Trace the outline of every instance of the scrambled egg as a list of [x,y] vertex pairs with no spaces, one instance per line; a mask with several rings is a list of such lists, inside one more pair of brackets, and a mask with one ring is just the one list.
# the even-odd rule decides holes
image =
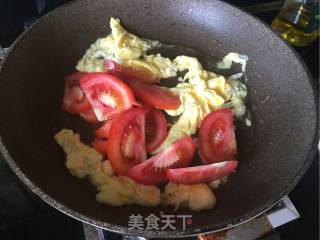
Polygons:
[[63,149],[66,155],[66,166],[71,174],[79,178],[83,178],[88,175],[89,175],[92,170],[101,162],[103,158],[101,154],[97,152],[94,148],[89,147],[81,142],[79,134],[75,134],[72,130],[64,129],[57,133],[54,138],[57,142]]
[[232,65],[232,63],[237,63],[241,65],[241,72],[234,74],[229,77],[231,79],[238,79],[245,75],[244,74],[246,69],[246,65],[248,60],[248,58],[246,55],[242,55],[238,53],[231,52],[225,56],[222,61],[218,62],[217,64],[217,68],[220,69],[230,69]]
[[122,206],[126,204],[136,204],[144,206],[149,206],[153,207],[159,205],[161,200],[160,195],[160,191],[157,187],[153,186],[149,186],[138,184],[132,180],[126,177],[120,177],[112,176],[102,185],[98,188],[99,192],[96,197],[97,201],[103,203],[108,204],[114,206]]
[[90,176],[92,183],[97,187],[99,192],[96,197],[97,201],[103,203],[108,204],[114,206],[122,206],[126,204],[136,204],[144,206],[155,206],[159,205],[160,201],[160,191],[157,187],[153,186],[147,186],[139,184],[130,179],[126,177],[119,176],[119,177],[116,176],[109,162],[110,161],[103,161],[96,166],[91,173]]
[[109,179],[111,177],[114,175],[114,172],[109,161],[105,160],[105,161],[99,163],[94,167],[90,173],[90,178],[92,183],[97,187],[104,185]]
[[187,135],[191,135],[195,134],[200,125],[201,122],[207,114],[219,108],[228,107],[232,109],[236,117],[240,117],[243,116],[246,110],[244,101],[247,94],[246,86],[237,80],[226,79],[222,76],[203,69],[201,64],[196,58],[184,56],[178,56],[172,61],[178,71],[182,71],[187,70],[182,83],[176,84],[178,86],[168,89],[180,97],[181,103],[180,107],[175,110],[166,110],[167,113],[172,116],[180,116],[176,123],[172,126],[166,139],[155,152],[155,154],[165,149],[179,139]]
[[100,38],[88,49],[83,57],[78,63],[76,69],[83,72],[98,72],[105,71],[104,59],[111,59],[125,66],[135,68],[143,69],[155,75],[159,76],[159,78],[166,78],[176,76],[176,70],[174,69],[170,59],[162,57],[160,54],[154,55],[146,55],[146,52],[150,49],[159,45],[159,42],[140,38],[126,31],[120,24],[119,19],[110,18],[110,24],[111,32],[106,38]]
[[105,203],[114,206],[121,206],[125,204],[138,204],[144,206],[156,206],[160,204],[160,191],[157,187],[141,185],[126,177],[116,176],[109,162],[107,161],[102,161],[103,156],[94,149],[81,142],[79,135],[68,129],[64,129],[55,135],[55,139],[65,152],[67,160],[66,165],[71,174],[79,178],[84,178],[85,176],[89,176],[93,184],[97,187],[99,192],[96,197],[98,202]]
[[197,211],[205,209],[211,209],[215,206],[216,202],[215,196],[208,186],[207,184],[201,184],[187,185],[177,184],[169,182],[166,186],[163,194],[162,195],[162,203],[165,205],[174,205],[176,211],[180,207],[187,207],[194,211]]

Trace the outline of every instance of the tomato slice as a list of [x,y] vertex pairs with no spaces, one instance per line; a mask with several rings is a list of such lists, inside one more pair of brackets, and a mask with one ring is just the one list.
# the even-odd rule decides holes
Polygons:
[[79,115],[87,122],[92,124],[96,124],[100,122],[97,118],[95,113],[91,107],[90,110],[89,110],[85,112],[80,113]]
[[108,149],[108,156],[112,167],[118,174],[122,175],[126,175],[130,168],[139,163],[145,160],[146,156],[145,143],[145,110],[142,108],[131,108],[121,113],[118,117],[119,121],[113,121],[111,125],[109,136]]
[[181,102],[180,103],[180,98],[168,90],[157,85],[144,83],[144,82],[135,79],[131,79],[128,83],[131,88],[136,96],[138,98],[143,102],[152,106],[156,108],[163,109],[172,110],[176,109],[180,106]]
[[137,182],[142,184],[151,185],[159,184],[168,180],[166,176],[165,169],[170,168],[185,167],[189,165],[193,158],[196,150],[196,147],[191,137],[190,136],[186,136],[173,144],[168,148],[147,160],[135,166],[129,171],[128,176]]
[[148,107],[147,106],[146,115],[146,125],[145,129],[146,133],[146,147],[148,152],[150,153],[157,149],[166,138],[168,134],[167,127],[167,122],[161,110],[156,109]]
[[109,119],[105,124],[95,131],[95,133],[96,137],[101,138],[109,138],[109,135],[112,123],[115,120],[113,119]]
[[96,150],[102,154],[102,155],[107,156],[108,154],[107,150],[108,140],[99,138],[95,138],[92,142],[91,144]]
[[67,112],[73,114],[77,114],[83,112],[85,112],[91,109],[91,106],[87,98],[81,88],[79,82],[80,78],[85,74],[80,72],[79,72],[75,72],[65,76],[65,89],[63,103],[63,109]]
[[122,111],[130,108],[135,100],[134,95],[130,88],[121,80],[111,75],[103,73],[88,73],[80,77],[80,85],[92,106],[95,113],[99,121],[108,120],[109,117]]
[[233,121],[233,115],[230,109],[222,109],[209,113],[204,119],[201,124],[199,131],[199,150],[201,158],[204,163],[211,163],[224,161],[232,159],[237,153],[237,149],[234,130]]
[[148,71],[141,68],[134,68],[126,67],[115,62],[115,61],[106,58],[105,62],[105,66],[108,73],[117,77],[118,77],[123,80],[126,81],[130,79],[138,79],[144,82],[149,83],[153,83],[158,82],[160,81],[160,77]]
[[166,175],[169,180],[176,183],[183,184],[193,184],[204,183],[222,178],[222,177],[226,176],[232,172],[237,168],[238,161],[234,160],[232,161],[228,161],[199,166],[183,168],[171,169],[166,169]]

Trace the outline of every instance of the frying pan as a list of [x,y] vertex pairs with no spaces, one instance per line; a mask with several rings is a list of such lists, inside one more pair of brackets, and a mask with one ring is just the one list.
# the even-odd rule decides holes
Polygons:
[[[280,39],[271,29],[255,18],[232,6],[216,0],[191,0],[185,1],[155,0],[151,1],[143,0],[126,1],[122,0],[99,0],[89,1],[81,0],[65,5],[43,17],[18,38],[2,65],[0,77],[0,119],[1,153],[12,169],[27,186],[49,204],[63,212],[82,221],[116,232],[135,235],[154,237],[173,237],[191,235],[224,229],[248,220],[265,211],[272,206],[295,186],[307,169],[313,157],[318,132],[316,128],[318,123],[316,103],[317,97],[308,71],[293,49]],[[180,209],[175,212],[169,207],[150,208],[133,205],[117,208],[97,203],[95,199],[96,190],[87,180],[80,180],[71,176],[64,166],[65,158],[62,151],[53,139],[53,135],[62,128],[68,127],[82,133],[83,140],[88,142],[92,136],[92,131],[86,123],[76,117],[69,116],[60,109],[64,90],[63,76],[67,73],[74,71],[75,64],[85,51],[98,37],[105,36],[110,30],[107,24],[111,16],[119,17],[126,29],[140,36],[174,44],[181,44],[220,58],[231,51],[247,54],[249,58],[246,75],[248,80],[247,85],[249,90],[248,105],[252,118],[253,126],[249,128],[239,124],[236,129],[240,165],[236,173],[229,178],[227,184],[215,191],[218,201],[217,206],[212,210],[191,212],[187,209]],[[160,212],[164,214],[191,214],[193,222],[184,229],[177,223],[176,230],[145,230],[129,229],[128,224],[129,215],[138,214],[145,216],[152,214],[159,216]]]

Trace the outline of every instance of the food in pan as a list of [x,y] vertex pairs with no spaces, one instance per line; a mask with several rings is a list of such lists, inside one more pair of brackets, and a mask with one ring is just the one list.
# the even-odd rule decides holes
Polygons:
[[[76,66],[77,71],[65,76],[65,93],[63,101],[63,109],[70,114],[76,114],[90,124],[96,125],[95,137],[90,146],[81,142],[80,135],[68,129],[63,129],[54,136],[66,155],[66,166],[72,175],[79,178],[88,177],[98,190],[96,198],[98,202],[116,206],[128,204],[138,204],[144,206],[172,205],[176,208],[185,207],[195,211],[214,208],[216,201],[213,190],[226,181],[227,176],[236,170],[238,163],[236,159],[237,149],[233,122],[235,118],[242,118],[246,112],[245,99],[247,95],[247,89],[243,81],[247,57],[236,53],[230,53],[217,64],[218,69],[229,69],[234,62],[241,65],[240,72],[227,77],[205,70],[197,58],[181,55],[171,59],[159,55],[147,53],[162,46],[160,42],[137,37],[123,29],[118,19],[110,18],[111,33],[106,37],[100,38],[90,46]],[[174,87],[165,87],[167,81],[175,81],[171,79],[179,79]],[[196,154],[202,162],[196,160]],[[175,121],[167,121],[173,117]]]

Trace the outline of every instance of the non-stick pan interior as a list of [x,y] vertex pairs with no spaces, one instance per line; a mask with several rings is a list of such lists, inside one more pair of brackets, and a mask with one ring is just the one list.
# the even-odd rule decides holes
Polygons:
[[[312,148],[316,125],[316,111],[313,91],[306,71],[297,58],[294,52],[268,28],[252,17],[222,2],[212,0],[194,1],[150,1],[136,0],[132,2],[113,0],[97,0],[95,1],[78,1],[63,7],[45,16],[26,33],[17,42],[4,63],[0,77],[0,133],[3,143],[9,154],[3,154],[15,171],[19,172],[13,161],[31,182],[24,178],[25,183],[30,187],[33,183],[43,191],[36,191],[45,199],[61,210],[88,222],[116,231],[121,231],[133,234],[146,234],[159,236],[193,234],[226,227],[254,216],[273,204],[290,189],[302,175],[308,164],[307,157]],[[95,202],[95,188],[86,180],[80,180],[69,175],[64,165],[65,158],[62,151],[53,139],[53,135],[62,128],[69,127],[84,134],[87,143],[91,137],[88,125],[76,117],[67,116],[61,109],[64,85],[63,76],[73,71],[77,61],[88,47],[99,37],[104,36],[109,32],[108,21],[111,16],[119,17],[126,28],[137,35],[170,43],[189,46],[218,57],[222,57],[231,51],[247,54],[249,58],[247,69],[248,86],[250,93],[248,101],[251,111],[253,127],[238,127],[236,131],[239,150],[240,165],[236,173],[229,178],[228,183],[215,192],[218,200],[217,206],[211,211],[193,212],[183,209],[174,212],[171,208],[150,208],[135,206],[115,208]],[[187,226],[186,231],[169,229],[161,231],[128,230],[129,215],[136,214],[147,216],[152,213],[159,217],[160,212],[172,214],[192,214],[193,223]]]

